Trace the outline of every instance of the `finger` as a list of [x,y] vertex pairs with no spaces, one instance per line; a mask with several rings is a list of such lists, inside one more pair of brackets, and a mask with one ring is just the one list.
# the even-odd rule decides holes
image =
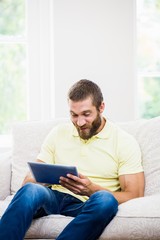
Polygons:
[[80,194],[80,190],[76,187],[73,186],[66,182],[64,182],[60,180],[61,181],[59,181],[61,185],[71,191],[76,194]]
[[[69,183],[74,182],[76,182],[72,179],[74,178],[69,178],[68,176],[66,177],[62,177],[61,175],[60,180],[68,183],[71,182]],[[72,176],[73,176],[73,175],[72,174]]]
[[79,182],[73,180],[68,178],[62,177],[60,177],[60,182],[61,186],[63,183],[63,187],[64,185],[68,187],[70,186],[80,191],[84,188],[83,183],[81,181]]
[[60,183],[64,185],[65,184],[67,184],[67,187],[69,185],[75,187],[79,186],[78,185],[78,183],[71,179],[63,177],[60,177]]
[[81,179],[80,178],[76,176],[71,174],[67,174],[67,176],[70,180],[71,179],[76,182],[81,183]]

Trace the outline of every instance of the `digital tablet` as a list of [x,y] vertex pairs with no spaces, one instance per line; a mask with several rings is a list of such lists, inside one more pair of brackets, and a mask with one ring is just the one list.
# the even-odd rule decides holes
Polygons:
[[33,175],[33,176],[37,182],[41,183],[52,184],[59,184],[60,177],[63,176],[63,177],[67,177],[67,174],[70,174],[78,176],[77,168],[74,166],[69,166],[53,164],[40,163],[36,162],[28,162],[29,167]]

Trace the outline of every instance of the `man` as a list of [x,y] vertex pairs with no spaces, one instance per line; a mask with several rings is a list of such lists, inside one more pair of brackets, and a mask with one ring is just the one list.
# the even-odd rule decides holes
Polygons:
[[0,240],[22,240],[31,224],[33,218],[36,218],[51,214],[60,214],[75,217],[58,236],[57,240],[96,240],[116,214],[118,209],[118,205],[133,198],[142,197],[144,193],[144,176],[141,164],[141,155],[139,147],[134,138],[102,116],[105,106],[100,88],[96,84],[91,81],[83,79],[75,83],[68,92],[68,101],[70,112],[70,116],[72,123],[59,125],[52,130],[46,138],[36,161],[55,164],[74,165],[78,168],[79,177],[68,174],[66,178],[60,177],[59,185],[53,185],[52,188],[43,185],[37,184],[29,173],[24,180],[23,186],[16,194],[2,218],[0,224]]

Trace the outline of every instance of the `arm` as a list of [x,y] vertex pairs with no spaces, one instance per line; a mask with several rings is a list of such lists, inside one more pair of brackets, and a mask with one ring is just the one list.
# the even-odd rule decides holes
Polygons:
[[[23,186],[27,183],[29,182],[36,183],[37,183],[33,177],[31,172],[29,171],[24,179],[22,183],[22,187]],[[36,162],[43,162],[44,163],[42,160],[37,159]]]
[[144,173],[142,172],[140,173],[132,174],[128,174],[120,176],[119,179],[121,188],[121,192],[112,192],[107,189],[102,188],[101,186],[97,185],[92,182],[86,177],[79,173],[79,177],[78,177],[68,174],[68,178],[61,177],[60,180],[60,184],[68,189],[74,193],[80,195],[85,195],[89,197],[95,192],[97,191],[104,190],[108,191],[112,193],[119,203],[119,204],[127,201],[134,198],[141,197],[144,195]]
[[121,192],[117,192],[113,193],[113,194],[120,204],[134,198],[141,197],[145,196],[144,195],[144,184],[145,186],[144,179],[144,173],[142,172],[140,173],[132,174],[128,174],[120,176],[119,179],[121,188]]

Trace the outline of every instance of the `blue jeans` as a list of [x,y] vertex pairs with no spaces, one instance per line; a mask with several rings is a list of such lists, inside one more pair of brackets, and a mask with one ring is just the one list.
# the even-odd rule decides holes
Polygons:
[[30,226],[33,219],[36,218],[51,214],[58,214],[75,217],[64,229],[57,238],[57,240],[95,240],[99,237],[106,226],[110,222],[117,212],[118,208],[118,203],[111,193],[105,191],[101,191],[95,192],[85,203],[76,198],[68,194],[62,193],[43,186],[38,184],[28,183],[22,187],[16,194],[5,212],[0,221],[0,240],[23,240],[26,232]]

